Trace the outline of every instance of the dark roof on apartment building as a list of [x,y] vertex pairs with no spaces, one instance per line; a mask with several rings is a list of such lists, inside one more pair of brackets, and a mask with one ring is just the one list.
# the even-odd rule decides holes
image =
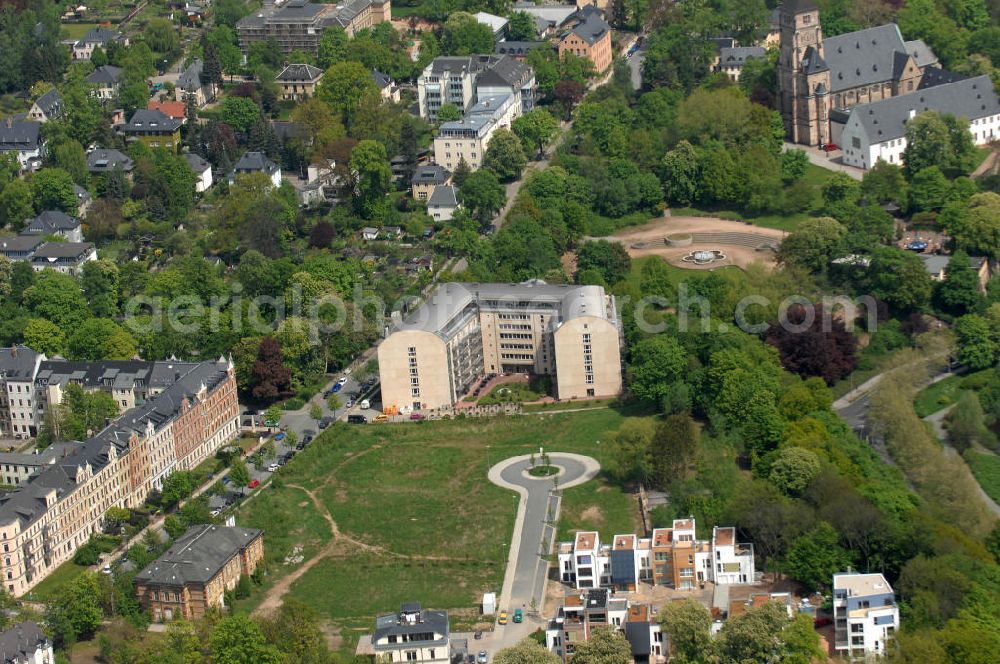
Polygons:
[[38,246],[44,243],[44,239],[38,235],[31,235],[23,234],[14,237],[0,238],[0,253],[6,254],[9,253],[18,253],[31,251],[35,250]]
[[584,39],[587,43],[592,44],[597,42],[610,32],[610,26],[596,13],[590,13],[586,15],[586,19],[574,27],[571,32]]
[[61,211],[48,210],[41,213],[31,220],[25,228],[24,233],[31,234],[40,234],[44,235],[76,230],[80,225],[79,219],[70,216]]
[[90,74],[85,78],[85,82],[97,85],[112,85],[117,84],[121,76],[122,68],[111,65],[103,65],[98,67]]
[[137,109],[134,113],[130,120],[123,128],[124,131],[135,131],[142,132],[152,129],[173,132],[180,128],[183,121],[171,118],[158,109]]
[[89,30],[85,35],[78,43],[87,43],[106,44],[113,41],[122,39],[119,33],[109,29],[100,27],[96,27]]
[[[445,643],[449,636],[449,621],[447,612],[423,609],[419,603],[403,603],[398,613],[381,615],[376,618],[376,627],[372,637],[372,642],[375,649],[380,649],[378,643],[384,636],[395,635],[425,634],[430,632],[442,635],[442,638],[434,641],[421,641],[421,644]],[[391,649],[397,649],[398,645],[392,644]]]
[[724,48],[720,49],[720,66],[727,67],[742,67],[748,59],[764,57],[767,51],[762,47],[750,46],[748,47],[740,47]]
[[234,166],[234,172],[240,173],[247,172],[262,172],[270,175],[274,173],[278,170],[278,166],[263,153],[256,151],[249,151],[244,154]]
[[624,623],[625,636],[631,647],[633,658],[640,659],[644,657],[648,657],[652,651],[650,639],[650,623],[647,621],[633,621]]
[[33,662],[36,651],[40,649],[45,650],[51,645],[50,640],[36,623],[29,621],[24,621],[0,633],[0,662],[17,664]]
[[41,96],[34,102],[46,117],[51,117],[59,112],[62,100],[57,90],[53,88]]
[[134,164],[133,160],[121,151],[114,149],[96,148],[87,154],[87,167],[89,172],[94,173],[109,172],[114,170],[119,167],[125,172],[129,172],[134,169]]
[[40,354],[29,347],[21,345],[5,348],[0,348],[0,374],[9,379],[32,380],[35,364]]
[[307,82],[316,80],[324,74],[323,70],[317,67],[307,64],[289,64],[277,75],[276,80],[284,82],[299,82],[303,81]]
[[476,83],[477,87],[481,85],[507,85],[516,90],[524,86],[533,75],[533,68],[505,54],[498,57],[494,56],[489,65],[478,77]]
[[181,587],[188,584],[204,584],[216,577],[230,560],[263,534],[261,529],[220,526],[211,524],[200,524],[190,528],[163,554],[136,575],[136,582],[141,583]]
[[433,164],[429,164],[416,167],[410,182],[413,184],[442,184],[447,181],[451,174],[448,170],[439,165]]
[[200,58],[197,58],[181,73],[176,86],[188,92],[196,92],[203,87],[201,77],[203,72],[204,64]]
[[393,84],[392,78],[388,75],[376,69],[372,69],[372,74],[374,82],[379,89],[385,89]]
[[543,47],[551,48],[551,43],[544,41],[504,41],[496,43],[494,52],[499,55],[516,56],[524,57],[532,50]]
[[186,153],[182,156],[194,172],[199,174],[211,169],[211,165],[209,162],[199,155],[194,153]]
[[8,118],[0,123],[0,151],[23,150],[36,149],[42,141],[40,131],[41,123],[32,120]]

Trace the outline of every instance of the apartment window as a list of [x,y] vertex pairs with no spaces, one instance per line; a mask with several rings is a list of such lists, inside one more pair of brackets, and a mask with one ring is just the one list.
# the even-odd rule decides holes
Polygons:
[[417,661],[417,652],[415,651],[406,651],[406,661]]
[[433,649],[429,649],[429,657],[430,659],[434,659],[435,657],[435,650]]
[[420,397],[420,391],[419,387],[413,387],[415,388],[411,388],[411,396],[414,397]]

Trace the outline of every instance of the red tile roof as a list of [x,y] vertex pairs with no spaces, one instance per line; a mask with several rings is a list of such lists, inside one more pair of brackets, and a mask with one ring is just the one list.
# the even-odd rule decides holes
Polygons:
[[169,117],[182,120],[186,119],[186,111],[184,102],[174,101],[162,102],[150,101],[146,107],[151,110],[159,110]]

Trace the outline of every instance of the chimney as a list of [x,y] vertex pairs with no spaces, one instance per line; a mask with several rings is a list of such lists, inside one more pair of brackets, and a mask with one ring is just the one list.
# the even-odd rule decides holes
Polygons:
[[13,118],[9,115],[6,119],[6,125],[8,129],[12,128],[13,122]]
[[16,358],[17,356],[17,348],[16,344],[12,346],[10,352],[11,358]]

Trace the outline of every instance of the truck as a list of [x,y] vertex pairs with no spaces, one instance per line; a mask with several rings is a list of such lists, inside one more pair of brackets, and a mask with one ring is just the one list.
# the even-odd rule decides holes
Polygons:
[[366,399],[362,399],[360,403],[360,408],[364,410],[370,409],[370,400]]

